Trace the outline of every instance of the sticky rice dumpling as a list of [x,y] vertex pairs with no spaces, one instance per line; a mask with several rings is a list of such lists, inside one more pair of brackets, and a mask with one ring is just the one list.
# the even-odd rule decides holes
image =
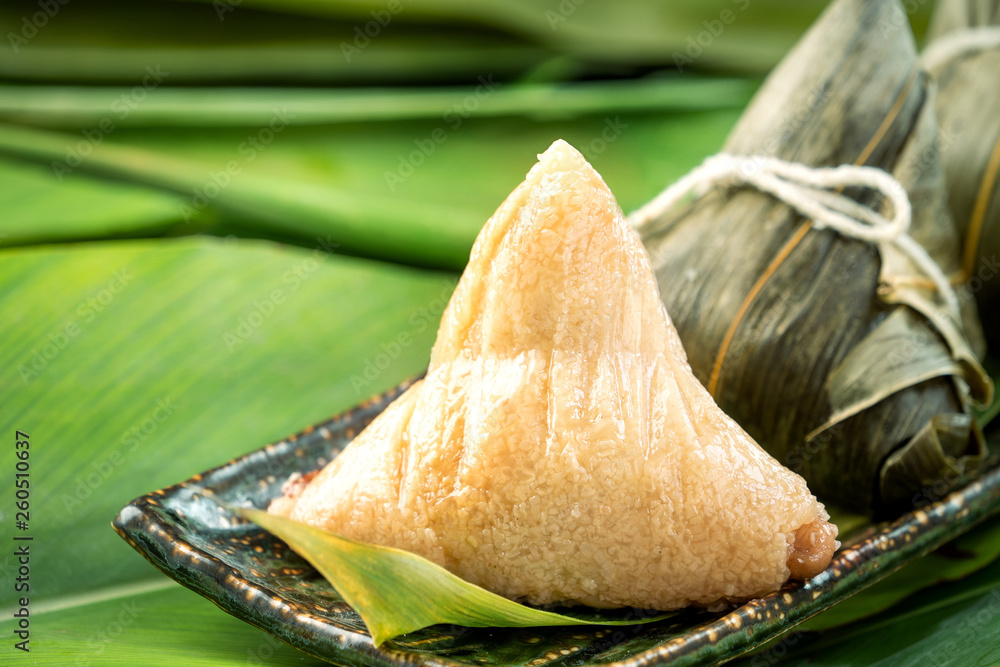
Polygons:
[[[696,372],[720,406],[781,462],[803,475],[817,496],[862,512],[888,512],[932,501],[976,472],[984,457],[985,443],[968,406],[989,399],[992,385],[977,361],[983,340],[971,298],[952,309],[941,292],[890,243],[872,243],[819,227],[773,196],[749,187],[715,187],[689,203],[636,222],[658,277],[662,295]],[[896,0],[836,0],[767,79],[732,132],[722,151],[734,155],[779,159],[812,167],[867,165],[891,173],[905,188],[913,211],[909,234],[950,278],[959,272],[959,239],[949,214],[938,149],[932,90],[918,60],[902,8]],[[843,194],[890,217],[887,206],[872,190],[851,186]]]
[[836,546],[836,529],[801,477],[782,467],[716,406],[689,368],[681,343],[662,303],[647,255],[602,179],[574,148],[557,140],[489,220],[475,242],[470,261],[443,316],[426,377],[403,394],[307,485],[290,485],[286,496],[274,502],[269,511],[365,542],[407,549],[442,565],[464,579],[511,598],[536,603],[580,603],[601,608],[627,606],[669,610],[691,604],[745,599],[775,590],[790,576],[806,579],[826,567]]
[[963,240],[961,280],[976,298],[985,333],[991,345],[1000,348],[1000,0],[946,0],[937,4],[930,31],[930,42],[923,54],[924,63],[938,86],[935,107],[941,126],[941,153],[948,189],[950,208]]

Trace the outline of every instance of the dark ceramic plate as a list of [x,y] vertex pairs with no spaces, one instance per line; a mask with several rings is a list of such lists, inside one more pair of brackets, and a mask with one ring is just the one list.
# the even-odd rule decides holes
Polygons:
[[219,607],[313,656],[341,665],[402,665],[448,667],[475,665],[619,665],[626,666],[711,664],[747,652],[958,535],[1000,508],[1000,468],[992,471],[942,501],[867,530],[846,542],[826,571],[805,584],[791,584],[776,593],[748,603],[728,613],[688,612],[659,622],[637,626],[517,629],[472,629],[438,625],[395,639],[375,648],[360,618],[308,564],[267,532],[230,514],[202,493],[207,489],[230,505],[266,507],[289,474],[322,468],[410,382],[325,422],[175,486],[153,492],[131,502],[115,517],[114,528],[125,540],[164,573],[216,603]]

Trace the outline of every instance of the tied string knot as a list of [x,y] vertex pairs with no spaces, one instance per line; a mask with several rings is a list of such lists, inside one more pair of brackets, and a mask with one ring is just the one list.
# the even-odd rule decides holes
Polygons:
[[[846,237],[877,245],[892,244],[931,282],[953,315],[959,317],[959,302],[947,276],[922,246],[909,235],[912,212],[906,189],[890,174],[876,167],[852,165],[832,167],[814,167],[765,156],[743,156],[721,153],[711,157],[629,216],[629,220],[636,229],[669,211],[692,193],[701,196],[710,188],[748,186],[771,195],[811,221],[815,229],[828,228]],[[875,208],[861,204],[841,192],[847,187],[860,187],[879,192],[891,204],[892,214],[888,219]]]

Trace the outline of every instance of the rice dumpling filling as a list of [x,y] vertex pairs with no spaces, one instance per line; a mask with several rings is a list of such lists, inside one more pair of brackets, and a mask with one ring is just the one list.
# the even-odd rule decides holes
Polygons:
[[604,181],[574,148],[557,140],[486,224],[473,247],[470,261],[443,316],[426,378],[406,391],[315,478],[274,502],[269,511],[362,541],[407,549],[438,563],[464,579],[511,598],[538,604],[580,603],[596,607],[628,606],[661,609],[748,599],[777,589],[790,576],[809,577],[826,567],[836,546],[836,529],[801,477],[782,467],[719,409],[692,373],[677,334],[662,303],[649,260]]

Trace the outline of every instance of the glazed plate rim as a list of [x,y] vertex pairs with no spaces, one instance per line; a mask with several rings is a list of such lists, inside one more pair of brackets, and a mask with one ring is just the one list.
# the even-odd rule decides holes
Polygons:
[[[313,447],[332,440],[334,432],[345,432],[348,441],[416,379],[411,379],[384,393],[295,434],[168,487],[140,496],[126,505],[113,520],[113,528],[136,550],[166,575],[207,598],[227,612],[320,659],[354,665],[403,665],[417,667],[466,667],[475,663],[373,645],[369,636],[318,617],[289,613],[295,603],[245,577],[245,573],[191,542],[182,531],[161,518],[162,502],[190,488],[214,491],[210,481],[225,482],[236,471],[279,461],[281,474],[287,475],[294,468],[280,467],[303,458],[302,440],[320,434],[321,440],[306,446]],[[788,583],[780,590],[723,613],[680,636],[619,662],[585,663],[610,667],[644,667],[648,665],[709,664],[747,653],[834,604],[888,576],[897,569],[949,541],[1000,510],[1000,467],[996,467],[939,501],[907,513],[892,522],[884,522],[838,550],[829,568],[809,581]],[[275,633],[272,627],[289,627],[289,633]]]

